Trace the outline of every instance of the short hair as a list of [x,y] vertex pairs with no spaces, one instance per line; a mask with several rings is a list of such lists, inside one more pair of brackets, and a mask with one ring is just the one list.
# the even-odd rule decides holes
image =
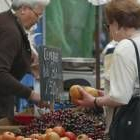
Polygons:
[[12,8],[16,10],[18,9],[23,5],[29,6],[29,7],[33,8],[37,5],[40,4],[44,6],[44,7],[49,4],[50,0],[13,0],[12,3]]
[[140,28],[140,4],[136,1],[138,0],[112,0],[106,5],[105,10],[107,19],[109,23],[110,24],[114,22],[115,20],[118,23],[119,27],[133,27],[137,29],[138,28]]

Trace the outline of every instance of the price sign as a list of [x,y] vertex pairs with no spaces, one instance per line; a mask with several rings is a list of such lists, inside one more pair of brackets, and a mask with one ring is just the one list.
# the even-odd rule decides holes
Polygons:
[[41,96],[42,100],[52,103],[55,101],[59,101],[60,100],[60,96],[63,91],[63,84],[62,67],[62,62],[61,49],[59,48],[52,48],[44,46],[40,46],[39,49],[39,55],[40,73],[40,88]]

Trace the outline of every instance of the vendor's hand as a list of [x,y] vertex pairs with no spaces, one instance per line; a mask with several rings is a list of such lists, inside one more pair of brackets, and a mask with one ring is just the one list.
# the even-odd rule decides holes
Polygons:
[[39,93],[37,93],[33,90],[29,98],[29,100],[31,100],[35,102],[40,102],[41,98]]
[[77,105],[85,107],[94,107],[94,103],[95,97],[86,92],[83,88],[79,87],[78,88],[78,89],[81,95],[82,95],[82,99],[81,100],[77,100],[76,103]]

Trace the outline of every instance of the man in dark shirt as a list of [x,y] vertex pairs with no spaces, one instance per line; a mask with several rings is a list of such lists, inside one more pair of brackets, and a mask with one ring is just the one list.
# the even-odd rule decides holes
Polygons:
[[49,2],[49,0],[13,0],[12,4],[12,8],[8,11],[4,12],[0,14],[0,118],[9,117],[7,118],[12,118],[14,114],[14,96],[24,98],[38,102],[40,101],[40,94],[35,92],[35,91],[25,86],[20,83],[21,78],[25,75],[25,73],[31,72],[31,53],[30,44],[28,40],[28,38],[26,34],[25,29],[30,29],[39,19],[42,14],[45,7]]

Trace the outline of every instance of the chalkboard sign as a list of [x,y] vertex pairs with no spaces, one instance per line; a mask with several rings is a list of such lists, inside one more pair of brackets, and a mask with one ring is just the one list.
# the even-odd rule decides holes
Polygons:
[[40,46],[39,49],[39,55],[40,73],[40,88],[41,96],[42,100],[52,103],[55,101],[59,101],[60,99],[60,97],[63,91],[63,84],[62,67],[62,62],[61,49],[59,48],[55,48],[44,46]]

